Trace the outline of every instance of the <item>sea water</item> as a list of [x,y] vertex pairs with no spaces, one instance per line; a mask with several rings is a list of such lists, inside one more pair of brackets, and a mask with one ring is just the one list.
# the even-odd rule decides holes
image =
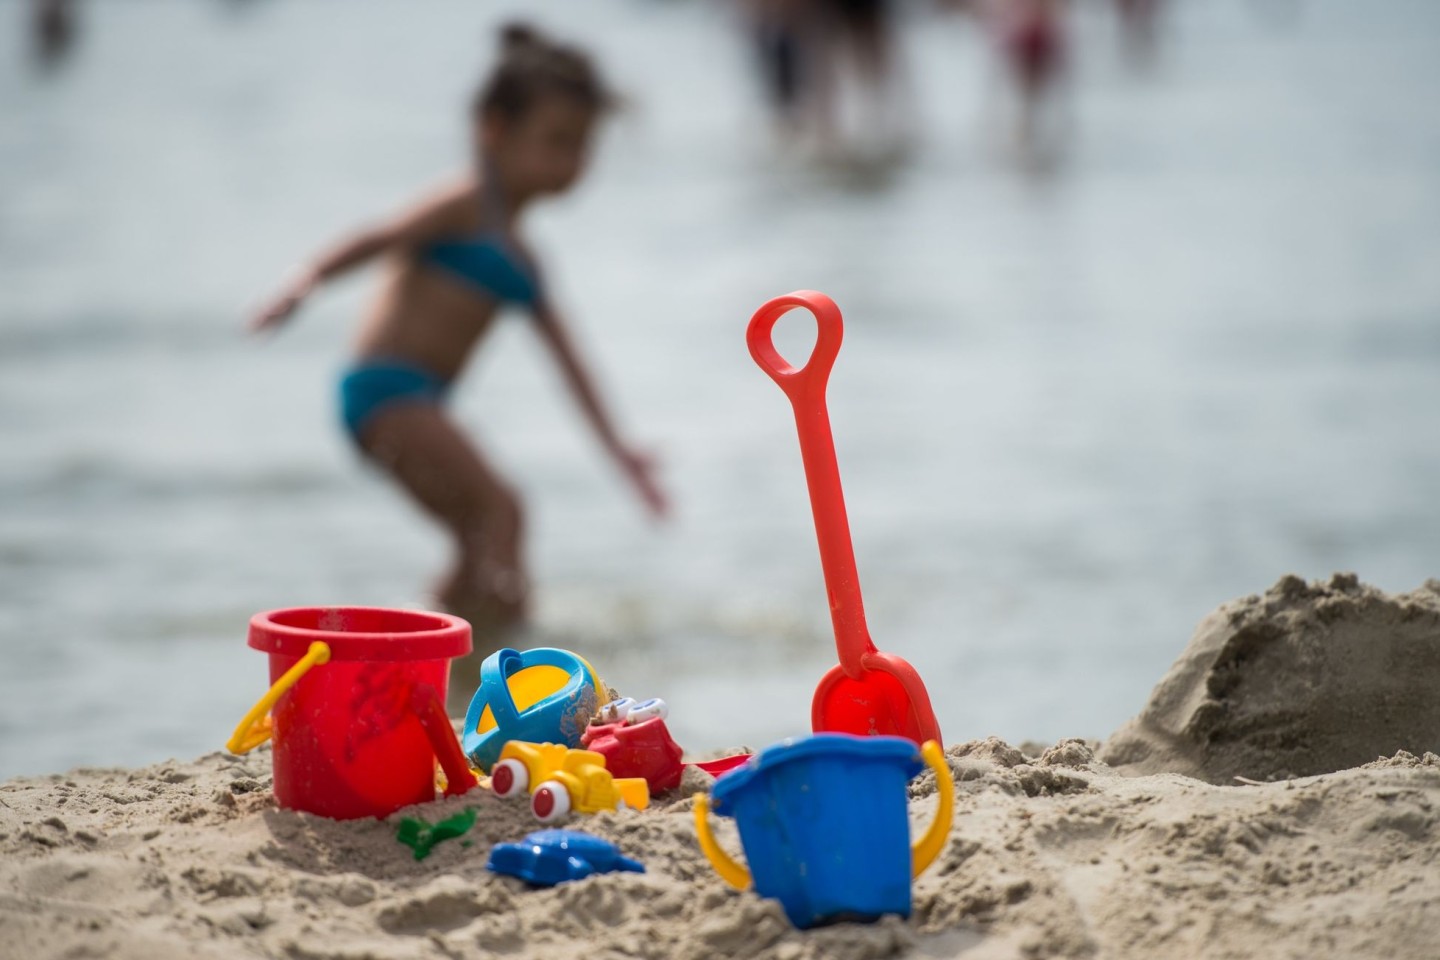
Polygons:
[[[0,9],[0,763],[0,776],[217,750],[266,682],[265,658],[243,642],[253,611],[306,603],[418,604],[448,559],[445,539],[377,473],[363,466],[336,426],[334,383],[375,276],[364,273],[317,294],[291,329],[269,342],[244,337],[241,322],[289,269],[349,228],[381,218],[466,162],[465,100],[492,52],[491,27],[517,10],[591,46],[634,105],[613,123],[581,188],[535,212],[532,237],[627,436],[658,451],[677,510],[670,524],[651,525],[589,435],[533,333],[520,318],[502,324],[468,371],[452,410],[526,499],[537,626],[517,642],[571,646],[627,695],[668,699],[675,736],[691,750],[765,742],[807,730],[810,691],[835,658],[790,409],[744,347],[747,317],[767,297],[805,286],[830,292],[846,313],[846,338],[829,387],[832,416],[872,635],[925,676],[947,739],[1102,737],[1136,710],[1206,611],[1292,571],[1311,578],[1348,568],[1391,590],[1440,574],[1440,269],[1440,6],[1429,3],[1174,3],[1152,68],[1126,66],[1107,7],[1077,4],[1068,156],[1046,174],[1019,170],[1005,149],[1004,80],[970,22],[909,10],[902,35],[922,133],[909,163],[863,176],[789,155],[772,141],[731,9],[701,2],[151,2],[82,4],[79,41],[69,61],[45,71],[25,57],[25,4]],[[785,320],[781,348],[803,354],[803,322]]]

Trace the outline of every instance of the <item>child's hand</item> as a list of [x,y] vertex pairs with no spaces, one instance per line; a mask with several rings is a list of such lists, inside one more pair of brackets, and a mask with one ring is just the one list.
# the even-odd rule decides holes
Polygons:
[[290,284],[279,296],[272,300],[254,315],[249,324],[250,331],[258,333],[279,327],[294,313],[312,289],[313,283],[307,278],[303,278]]
[[655,458],[648,453],[628,448],[622,448],[618,453],[618,459],[623,470],[653,517],[657,519],[664,519],[670,510],[668,498],[655,479],[657,464]]

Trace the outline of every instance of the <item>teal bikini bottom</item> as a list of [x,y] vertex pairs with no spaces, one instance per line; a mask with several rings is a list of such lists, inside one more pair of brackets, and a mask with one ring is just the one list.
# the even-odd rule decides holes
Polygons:
[[398,403],[419,402],[437,404],[443,402],[448,392],[449,383],[431,371],[407,361],[370,359],[360,361],[346,372],[340,380],[339,395],[342,419],[349,434],[359,445],[362,432],[376,413]]

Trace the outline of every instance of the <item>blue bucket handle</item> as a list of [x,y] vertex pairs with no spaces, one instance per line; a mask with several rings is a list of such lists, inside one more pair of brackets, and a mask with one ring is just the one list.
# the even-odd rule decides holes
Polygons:
[[512,648],[503,648],[483,662],[481,668],[480,689],[485,701],[489,706],[497,727],[513,726],[519,722],[519,713],[510,694],[508,678],[520,668],[522,659],[520,652]]
[[[513,740],[533,742],[556,741],[578,748],[586,722],[593,712],[601,685],[592,668],[583,658],[569,651],[552,648],[537,648],[522,653],[512,648],[502,648],[486,658],[480,668],[479,687],[466,712],[462,746],[473,764],[483,770],[490,770],[505,742]],[[568,672],[568,680],[561,688],[521,712],[513,697],[509,682],[517,674],[534,665],[556,667]],[[487,707],[496,726],[482,734],[477,729]],[[563,705],[568,705],[559,715],[553,711]],[[553,721],[559,721],[564,729],[555,729]]]

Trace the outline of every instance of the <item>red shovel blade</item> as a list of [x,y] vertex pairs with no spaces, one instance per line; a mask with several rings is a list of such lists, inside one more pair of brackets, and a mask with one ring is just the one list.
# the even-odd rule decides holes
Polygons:
[[822,679],[817,687],[812,704],[812,727],[817,732],[839,732],[865,736],[882,735],[902,736],[919,744],[929,740],[940,742],[940,731],[926,690],[914,668],[902,659],[883,653],[867,655],[858,678],[849,676],[840,665],[833,667]]

